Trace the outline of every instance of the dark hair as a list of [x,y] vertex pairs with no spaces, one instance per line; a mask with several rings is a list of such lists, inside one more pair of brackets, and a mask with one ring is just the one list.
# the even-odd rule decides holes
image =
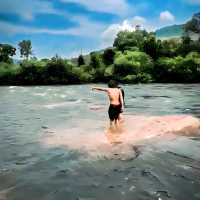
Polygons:
[[110,80],[108,83],[108,87],[111,88],[118,88],[118,85],[117,81],[113,80]]

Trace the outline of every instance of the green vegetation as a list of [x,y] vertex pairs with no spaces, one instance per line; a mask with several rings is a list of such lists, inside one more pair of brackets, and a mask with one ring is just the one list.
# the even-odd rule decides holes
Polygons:
[[31,41],[29,40],[24,40],[20,42],[19,41],[18,47],[19,45],[20,53],[20,54],[22,58],[25,57],[23,58],[28,59],[31,54],[32,56],[32,48]]
[[193,15],[192,19],[187,22],[184,26],[185,32],[188,33],[193,32],[199,34],[200,32],[200,13],[197,13]]
[[16,49],[8,44],[0,44],[0,85],[35,85],[58,84],[72,84],[96,82],[106,82],[111,79],[117,80],[123,83],[148,83],[152,82],[191,83],[195,83],[200,82],[200,39],[196,40],[192,40],[189,36],[185,36],[179,39],[160,40],[156,39],[154,33],[150,33],[138,30],[133,32],[123,31],[118,33],[112,48],[105,49],[105,51],[93,52],[86,56],[81,55],[75,60],[69,60],[56,56],[50,59],[44,59],[38,60],[36,57],[30,58],[32,51],[31,41],[23,41],[19,43],[19,47],[20,53],[23,59],[18,64],[13,63],[12,56],[15,55]]
[[12,61],[11,57],[15,55],[16,50],[15,48],[8,44],[0,44],[0,62],[11,63],[12,63]]
[[85,63],[84,59],[82,55],[81,54],[78,58],[78,66],[84,65]]

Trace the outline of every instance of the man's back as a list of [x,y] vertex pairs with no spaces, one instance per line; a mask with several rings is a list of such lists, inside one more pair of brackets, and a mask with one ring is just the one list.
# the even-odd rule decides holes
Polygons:
[[119,105],[120,103],[120,90],[117,88],[109,88],[107,91],[109,97],[110,103],[111,104],[115,105]]

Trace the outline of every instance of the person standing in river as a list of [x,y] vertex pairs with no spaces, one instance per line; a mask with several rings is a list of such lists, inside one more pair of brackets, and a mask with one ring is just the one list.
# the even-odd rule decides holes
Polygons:
[[121,89],[118,88],[118,83],[116,81],[112,80],[110,80],[108,84],[108,88],[97,87],[93,87],[92,90],[95,90],[102,91],[106,92],[109,98],[110,104],[108,111],[108,113],[110,120],[110,127],[117,127],[119,124],[119,117],[121,112],[123,112],[124,108],[124,104],[123,97]]
[[[124,89],[120,86],[118,84],[118,87],[121,91],[123,99],[123,107],[125,107],[125,94]],[[122,109],[119,115],[119,121],[123,121],[123,116],[122,115],[123,111]]]

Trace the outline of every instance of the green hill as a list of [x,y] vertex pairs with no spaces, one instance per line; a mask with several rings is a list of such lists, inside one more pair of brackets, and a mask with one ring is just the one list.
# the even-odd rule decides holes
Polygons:
[[163,39],[174,38],[180,37],[184,35],[186,32],[192,39],[196,40],[199,36],[200,32],[200,11],[199,13],[195,13],[191,19],[184,24],[176,25],[169,26],[161,28],[155,31],[157,38]]
[[183,24],[181,25],[175,25],[164,27],[160,29],[156,30],[156,37],[161,38],[161,39],[164,38],[181,37],[184,33],[184,26]]

